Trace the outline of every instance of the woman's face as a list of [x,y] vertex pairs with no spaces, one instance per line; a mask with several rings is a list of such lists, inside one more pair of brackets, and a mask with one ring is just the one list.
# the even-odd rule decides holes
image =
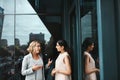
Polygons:
[[63,48],[63,46],[60,46],[57,42],[56,47],[57,51],[60,52],[61,52],[61,51]]
[[94,43],[91,43],[93,44],[88,47],[89,51],[92,51],[94,48]]
[[33,53],[40,53],[41,49],[39,42],[38,44],[37,42],[33,49]]

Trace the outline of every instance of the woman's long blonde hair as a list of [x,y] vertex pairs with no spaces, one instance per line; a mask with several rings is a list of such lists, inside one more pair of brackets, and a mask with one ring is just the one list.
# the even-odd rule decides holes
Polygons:
[[33,41],[29,44],[29,48],[28,46],[27,51],[30,53],[34,52],[33,51],[33,49],[36,45],[37,43],[41,44],[40,43],[39,41]]

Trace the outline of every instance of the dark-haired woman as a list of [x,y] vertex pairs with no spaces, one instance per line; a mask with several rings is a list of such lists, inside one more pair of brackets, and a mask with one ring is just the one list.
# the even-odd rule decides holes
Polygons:
[[68,54],[68,50],[69,50],[68,46],[65,40],[59,40],[58,42],[57,40],[56,47],[57,51],[60,52],[58,57],[57,58],[55,64],[55,68],[53,69],[51,74],[54,75],[55,75],[55,80],[71,80],[71,64],[70,55]]
[[99,72],[99,68],[98,70],[95,65],[95,61],[91,55],[90,52],[93,50],[94,46],[94,42],[92,38],[86,38],[83,43],[82,46],[82,47],[84,51],[83,50],[84,58],[84,62],[85,66],[84,64],[85,68],[85,71],[84,69],[85,73],[85,80],[97,80],[96,76],[96,72]]

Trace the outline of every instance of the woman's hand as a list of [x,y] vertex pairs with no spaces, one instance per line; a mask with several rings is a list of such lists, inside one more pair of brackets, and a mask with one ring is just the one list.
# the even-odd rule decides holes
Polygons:
[[100,69],[97,68],[96,71],[99,72],[100,72]]
[[49,57],[47,65],[49,67],[51,65],[52,61],[52,59],[51,61]]
[[44,66],[35,65],[32,67],[33,72],[34,71],[44,68],[42,67]]
[[54,69],[56,68],[54,68],[51,73],[52,76],[54,76],[57,71]]

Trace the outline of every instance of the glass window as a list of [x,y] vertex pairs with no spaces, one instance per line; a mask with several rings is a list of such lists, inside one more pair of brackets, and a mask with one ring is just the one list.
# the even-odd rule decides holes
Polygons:
[[[84,38],[90,37],[94,39],[94,44],[95,42],[94,49],[88,53],[90,53],[90,54],[93,58],[95,62],[96,68],[100,69],[99,68],[99,58],[98,53],[99,55],[98,50],[98,39],[97,32],[98,34],[97,29],[97,20],[96,5],[96,0],[91,1],[87,0],[86,0],[82,2],[81,7],[81,22],[82,36],[82,42],[86,39]],[[99,75],[97,75],[97,77],[98,79],[96,80],[99,80]]]
[[[38,40],[44,44],[45,46],[49,42],[51,35],[50,33],[42,21],[40,17],[36,12],[31,4],[28,0],[0,0],[0,80],[10,80],[14,79],[19,80],[24,80],[24,77],[20,75],[21,69],[21,64],[23,57],[27,52],[26,53],[26,49],[30,41],[31,42],[33,40]],[[37,5],[39,4],[35,4]],[[40,6],[36,6],[38,7]]]
[[15,7],[15,0],[6,0],[8,1],[4,0],[0,0],[0,6],[3,10],[4,8],[4,14],[14,14],[15,10],[14,7],[15,9],[14,5]]

